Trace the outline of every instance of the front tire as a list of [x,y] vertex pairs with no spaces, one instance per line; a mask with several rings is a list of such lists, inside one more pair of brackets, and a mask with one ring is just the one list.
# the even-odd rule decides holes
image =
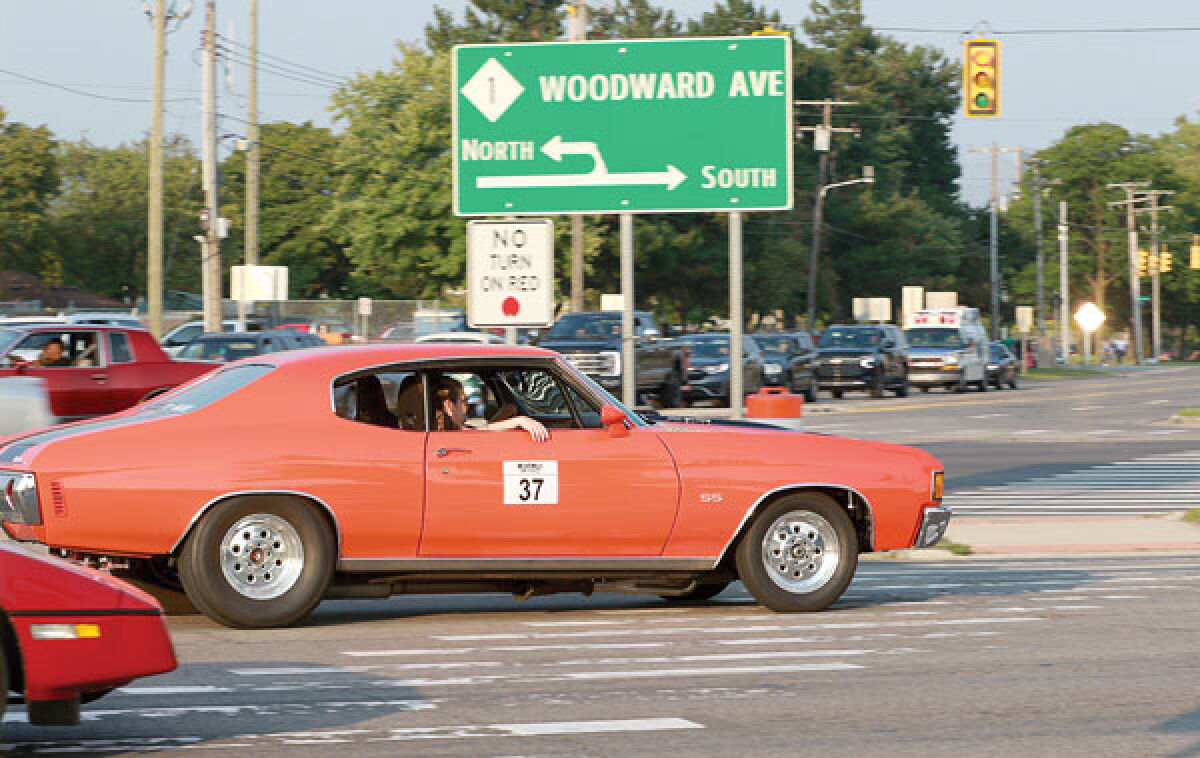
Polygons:
[[736,564],[741,581],[758,602],[769,609],[780,612],[805,612],[822,610],[830,606],[842,595],[855,573],[858,557],[858,541],[854,526],[846,512],[828,496],[815,492],[782,497],[762,511],[741,539],[736,552]]
[[[3,724],[4,712],[8,701],[9,685],[7,656],[4,648],[0,646],[0,724]],[[3,642],[3,634],[0,634],[0,642]]]
[[236,628],[261,628],[290,626],[307,616],[321,600],[332,576],[336,553],[333,537],[323,518],[309,505],[289,498],[269,497],[225,501],[204,516],[186,541],[179,560],[179,575],[188,598],[206,615],[221,624]]

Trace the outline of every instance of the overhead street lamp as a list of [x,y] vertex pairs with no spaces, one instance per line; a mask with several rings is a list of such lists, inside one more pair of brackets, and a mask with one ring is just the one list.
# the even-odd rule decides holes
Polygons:
[[816,286],[820,239],[824,198],[827,192],[833,189],[845,186],[862,183],[874,183],[874,170],[872,165],[863,166],[863,177],[835,183],[821,185],[817,191],[814,203],[812,237],[808,283],[806,326],[810,333],[814,333],[815,317]]

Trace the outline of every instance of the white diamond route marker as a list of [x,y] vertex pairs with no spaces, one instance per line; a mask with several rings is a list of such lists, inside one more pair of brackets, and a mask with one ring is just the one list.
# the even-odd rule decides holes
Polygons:
[[524,87],[494,58],[489,58],[460,90],[464,97],[470,102],[491,122],[496,122],[524,91]]

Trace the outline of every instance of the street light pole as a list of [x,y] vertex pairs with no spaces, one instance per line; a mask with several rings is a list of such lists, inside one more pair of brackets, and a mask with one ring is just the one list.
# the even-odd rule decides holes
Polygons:
[[815,315],[815,296],[819,249],[824,199],[828,191],[845,186],[862,183],[874,183],[874,173],[873,166],[863,166],[863,176],[859,178],[830,184],[821,184],[814,202],[814,212],[810,264],[807,321],[807,328],[810,333],[814,333]]

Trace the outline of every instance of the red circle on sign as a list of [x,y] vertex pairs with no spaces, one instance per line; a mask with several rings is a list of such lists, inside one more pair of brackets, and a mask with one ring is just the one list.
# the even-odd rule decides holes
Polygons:
[[519,302],[515,297],[509,296],[502,303],[502,311],[505,316],[510,317],[514,317],[519,314],[520,306]]

